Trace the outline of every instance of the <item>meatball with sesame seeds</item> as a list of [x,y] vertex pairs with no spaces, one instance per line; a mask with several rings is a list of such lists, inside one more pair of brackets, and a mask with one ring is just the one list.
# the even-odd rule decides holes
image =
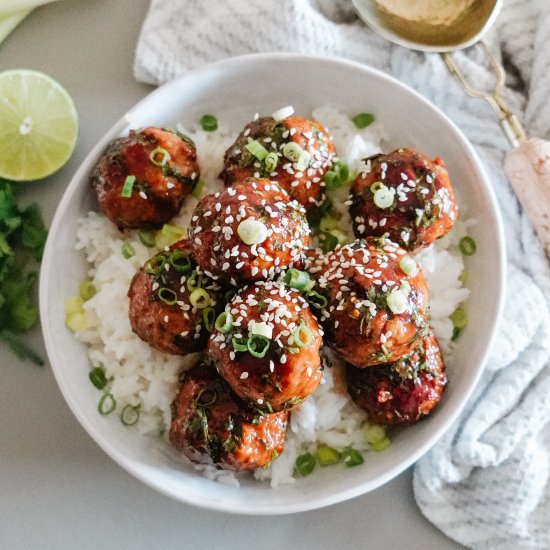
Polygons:
[[315,291],[325,297],[326,303],[320,314],[321,323],[325,331],[327,343],[343,356],[346,361],[359,368],[369,367],[373,365],[392,362],[410,351],[426,334],[428,327],[426,314],[428,298],[428,290],[420,268],[401,248],[385,238],[370,238],[365,241],[357,241],[349,245],[338,247],[327,255],[312,256],[307,269],[317,281]]
[[309,229],[303,209],[296,201],[290,201],[288,194],[276,184],[264,179],[250,179],[245,182],[226,189],[220,193],[204,196],[194,210],[189,230],[189,236],[193,244],[196,261],[203,271],[215,278],[227,279],[235,285],[260,280],[272,279],[283,270],[302,263],[303,251],[309,243]]
[[232,146],[226,151],[224,159],[224,168],[220,176],[228,187],[250,176],[268,178],[277,182],[292,198],[296,200],[308,210],[321,204],[324,199],[324,176],[336,159],[332,139],[325,128],[319,122],[292,115],[280,120],[270,117],[259,118],[248,124]]
[[208,337],[218,312],[224,306],[220,302],[221,288],[219,284],[198,272],[191,257],[191,246],[189,241],[179,241],[166,250],[155,255],[134,275],[128,292],[129,302],[129,317],[133,331],[143,340],[158,350],[175,355],[181,355],[202,350],[206,347]]
[[447,382],[444,366],[439,347],[432,332],[410,352],[391,364],[376,366],[366,369],[359,369],[348,365],[346,372],[347,386],[351,397],[358,406],[365,410],[372,421],[382,425],[402,425],[415,423],[430,413],[440,401]]
[[240,398],[267,412],[273,412],[290,409],[298,405],[315,390],[322,377],[322,369],[319,351],[322,344],[322,332],[306,301],[296,292],[279,283],[271,282],[259,282],[242,289],[226,307],[224,312],[219,316],[208,344],[208,355],[213,361],[218,371]]
[[377,155],[366,160],[365,168],[357,177],[351,187],[350,204],[349,209],[356,237],[379,236],[386,234],[395,242],[410,252],[429,245],[438,238],[446,234],[453,226],[458,216],[458,208],[448,173],[442,160],[437,157],[433,162],[423,155],[410,149],[399,149],[391,153]]
[[172,405],[172,420],[169,433],[170,442],[193,462],[214,465],[220,469],[237,471],[252,470],[266,466],[283,452],[289,412],[284,411],[273,414],[264,414],[250,407],[235,396],[228,385],[211,366],[200,364],[185,373],[180,389]]
[[185,197],[192,191],[199,178],[199,169],[194,142],[177,131],[152,127],[148,127],[138,131],[132,130],[127,137],[119,138],[112,142],[97,163],[92,173],[91,180],[100,208],[107,217],[120,228],[141,228],[148,229],[162,226],[179,212]]

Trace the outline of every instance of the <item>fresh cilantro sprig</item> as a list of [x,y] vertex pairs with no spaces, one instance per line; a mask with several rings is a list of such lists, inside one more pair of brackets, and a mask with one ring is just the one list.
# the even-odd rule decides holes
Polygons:
[[22,341],[19,335],[31,329],[38,322],[38,312],[34,290],[38,275],[36,270],[37,264],[41,259],[47,235],[47,231],[37,204],[23,209],[19,207],[12,182],[0,179],[0,339],[7,343],[17,356],[23,359],[28,359],[39,365],[44,363],[42,359]]

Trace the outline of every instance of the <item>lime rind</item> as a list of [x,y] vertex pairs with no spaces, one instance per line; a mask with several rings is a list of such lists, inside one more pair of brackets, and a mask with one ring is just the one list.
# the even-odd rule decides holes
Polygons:
[[30,181],[44,178],[52,174],[64,165],[70,157],[74,149],[78,135],[78,116],[73,100],[62,86],[50,77],[40,72],[28,70],[13,70],[0,73],[0,177],[16,181]]

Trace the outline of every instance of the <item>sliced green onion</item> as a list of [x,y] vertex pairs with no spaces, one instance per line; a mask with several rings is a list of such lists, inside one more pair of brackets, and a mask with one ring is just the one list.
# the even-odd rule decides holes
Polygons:
[[245,145],[246,149],[255,157],[262,162],[266,158],[269,153],[267,149],[256,140],[250,142]]
[[321,250],[325,253],[332,251],[338,244],[338,238],[330,233],[328,232],[320,232],[320,242]]
[[109,414],[113,412],[116,408],[116,401],[114,397],[111,393],[105,393],[100,399],[98,406],[98,412],[104,416]]
[[315,457],[311,453],[307,452],[296,458],[295,465],[295,470],[297,474],[303,477],[311,474],[315,467],[316,463]]
[[108,381],[103,368],[98,366],[92,369],[89,373],[89,378],[91,382],[97,389],[101,390],[107,385]]
[[376,452],[380,452],[384,450],[390,446],[391,444],[391,440],[387,437],[383,439],[370,445],[372,450]]
[[331,168],[336,171],[339,177],[341,185],[345,184],[348,181],[350,174],[348,165],[340,161],[336,161]]
[[121,422],[126,426],[131,426],[135,425],[138,421],[140,417],[140,405],[132,406],[134,405],[127,404],[123,409],[121,413]]
[[400,260],[399,265],[400,269],[407,275],[414,277],[416,276],[419,270],[417,262],[409,256],[405,256]]
[[149,259],[145,265],[145,270],[147,274],[157,275],[163,270],[166,263],[167,259],[165,255],[161,253],[156,255]]
[[75,333],[85,331],[88,327],[88,321],[86,315],[84,311],[79,311],[67,314],[65,318],[65,322],[67,326],[71,331]]
[[315,283],[310,277],[308,273],[294,268],[292,268],[287,271],[285,275],[284,280],[285,285],[291,288],[295,289],[299,291],[309,291],[314,287]]
[[141,243],[145,246],[149,248],[151,248],[155,246],[155,233],[150,231],[140,230],[138,233],[138,237]]
[[168,305],[175,305],[177,302],[177,295],[174,291],[170,289],[165,287],[161,287],[157,292],[158,298],[164,303]]
[[238,338],[234,336],[231,341],[233,348],[236,352],[244,352],[248,351],[248,348],[247,343],[244,339],[240,337]]
[[466,327],[468,323],[468,317],[465,311],[459,306],[449,317],[452,322],[454,327],[461,329]]
[[451,341],[456,341],[460,335],[462,330],[456,327],[453,327],[452,338],[451,336]]
[[201,126],[204,131],[211,132],[217,130],[218,126],[218,122],[216,117],[212,115],[206,114],[201,117],[200,122]]
[[126,259],[130,259],[131,257],[135,256],[136,253],[134,248],[130,243],[126,242],[124,242],[121,247],[121,252],[122,256]]
[[329,216],[325,216],[320,219],[319,230],[324,231],[328,232],[339,227],[339,222],[336,218]]
[[355,126],[359,129],[363,129],[367,127],[372,124],[375,120],[374,114],[366,113],[360,113],[351,118]]
[[155,237],[155,246],[161,250],[163,250],[167,247],[174,243],[183,239],[186,235],[186,231],[180,227],[170,224],[164,224],[162,228],[156,232]]
[[407,309],[408,305],[407,295],[402,291],[398,289],[393,291],[388,295],[386,300],[389,309],[395,314],[400,314],[404,313]]
[[[312,342],[313,336],[311,331],[302,320],[299,325],[293,332],[291,337],[294,343],[300,348],[306,347]],[[301,338],[303,333],[304,339]]]
[[337,239],[337,244],[338,244],[342,245],[347,243],[348,239],[347,235],[342,231],[339,229],[333,229],[328,232],[328,233]]
[[85,279],[80,282],[79,289],[79,294],[83,301],[86,301],[92,298],[97,293],[97,289],[90,279]]
[[223,334],[229,333],[233,327],[233,318],[231,313],[224,311],[218,316],[215,322],[215,327],[217,331]]
[[343,449],[341,453],[342,459],[346,466],[351,467],[359,465],[364,463],[364,460],[360,452],[355,449],[351,447],[346,447],[348,448]]
[[250,334],[255,335],[262,336],[270,340],[272,339],[273,331],[273,326],[264,322],[254,322],[249,325],[249,330]]
[[382,186],[374,192],[373,200],[375,205],[379,208],[384,209],[389,208],[393,205],[394,201],[394,194],[387,186]]
[[339,179],[338,174],[334,171],[330,170],[325,173],[323,177],[323,181],[325,182],[325,185],[328,190],[333,190],[339,187],[340,180]]
[[194,271],[187,279],[186,283],[188,291],[192,292],[197,289],[200,288],[200,277],[196,271]]
[[264,358],[270,346],[270,340],[266,337],[262,335],[250,334],[247,341],[247,349],[249,353],[255,357],[260,358]]
[[206,329],[211,332],[214,327],[214,325],[216,318],[216,314],[214,308],[210,307],[207,307],[202,310],[202,315],[203,323]]
[[197,288],[191,292],[189,299],[192,306],[198,309],[203,309],[211,304],[211,300],[210,296],[207,291],[202,288]]
[[326,297],[313,290],[306,292],[305,297],[309,304],[311,306],[317,309],[323,309],[328,305],[328,301]]
[[402,284],[400,285],[399,290],[405,294],[407,296],[409,295],[412,289],[411,286],[407,280],[403,280]]
[[371,185],[369,189],[373,194],[380,189],[384,187],[387,187],[380,181],[376,181]]
[[300,171],[303,171],[307,169],[310,164],[311,160],[311,155],[308,151],[304,150],[302,150],[299,157],[297,162],[296,163],[296,169]]
[[324,445],[320,445],[317,447],[316,454],[317,461],[320,466],[324,467],[336,464],[340,462],[341,456],[339,452],[331,447]]
[[262,243],[268,237],[268,228],[262,221],[251,218],[241,221],[237,229],[238,235],[245,244],[250,245]]
[[471,256],[475,253],[477,248],[474,240],[470,236],[466,236],[461,238],[459,242],[459,249],[461,253],[465,256]]
[[161,147],[157,147],[150,153],[149,157],[151,162],[155,165],[161,167],[165,166],[168,161],[169,161],[171,157],[169,152],[165,149]]
[[185,275],[190,274],[193,269],[192,263],[190,257],[188,253],[182,250],[174,250],[169,254],[168,259],[169,263],[177,272]]
[[268,153],[264,160],[265,168],[268,173],[270,173],[274,171],[278,164],[279,159],[278,155],[274,152],[270,152],[272,153]]
[[192,196],[196,198],[200,198],[202,191],[204,187],[204,181],[201,177],[197,182],[192,192]]
[[364,432],[367,442],[371,445],[379,442],[387,438],[386,430],[381,426],[374,424],[368,424],[364,430]]
[[83,304],[84,302],[81,296],[75,296],[66,299],[64,303],[64,309],[66,314],[69,314],[83,311]]
[[292,162],[298,162],[303,151],[303,150],[296,142],[290,141],[284,145],[282,152],[284,156]]
[[121,192],[121,196],[125,198],[130,198],[132,194],[134,185],[137,178],[133,175],[128,175],[125,179]]

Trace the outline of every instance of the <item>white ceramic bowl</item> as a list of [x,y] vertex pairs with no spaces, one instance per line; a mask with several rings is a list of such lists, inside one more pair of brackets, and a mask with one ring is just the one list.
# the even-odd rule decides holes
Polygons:
[[[485,173],[473,148],[456,127],[436,108],[416,93],[383,73],[361,65],[336,59],[284,54],[269,54],[234,58],[207,66],[156,90],[137,105],[108,132],[92,151],[73,178],[59,206],[52,225],[43,260],[40,282],[41,320],[48,354],[61,391],[77,419],[99,445],[120,465],[146,484],[180,501],[211,509],[248,514],[283,514],[326,506],[373,490],[397,475],[427,451],[457,417],[480,376],[501,309],[505,263],[502,230],[495,199]],[[470,322],[463,334],[452,364],[447,365],[450,382],[442,404],[433,416],[399,434],[384,453],[369,453],[364,465],[342,471],[328,468],[316,470],[312,475],[293,484],[272,489],[263,483],[252,481],[235,488],[205,479],[192,468],[175,463],[163,443],[144,436],[97,412],[97,392],[88,379],[89,365],[85,349],[65,326],[63,304],[85,276],[85,258],[74,247],[77,219],[91,209],[97,209],[88,181],[89,172],[108,142],[133,127],[196,121],[204,112],[223,113],[223,120],[238,130],[255,112],[270,113],[284,105],[292,104],[298,113],[310,113],[313,108],[329,103],[338,105],[351,114],[368,110],[376,114],[389,135],[391,145],[414,147],[432,157],[439,155],[444,158],[459,195],[468,199],[470,214],[481,221],[471,231],[479,252],[468,261],[468,283],[471,293],[468,307]]]

